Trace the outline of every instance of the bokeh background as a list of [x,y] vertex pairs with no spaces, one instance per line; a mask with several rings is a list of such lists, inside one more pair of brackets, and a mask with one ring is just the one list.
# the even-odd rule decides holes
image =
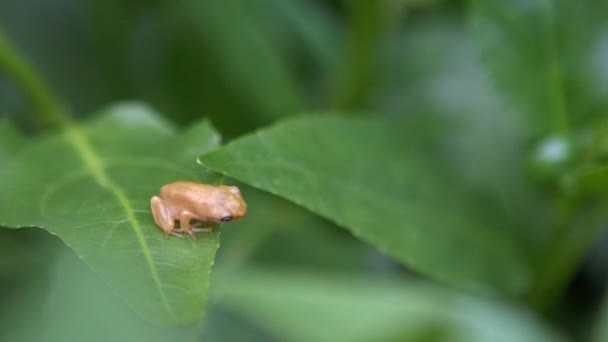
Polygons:
[[[176,122],[184,124],[202,116],[210,117],[223,134],[232,137],[285,116],[307,111],[352,109],[385,115],[400,115],[414,107],[450,109],[450,112],[462,112],[463,107],[483,105],[486,97],[481,84],[478,90],[455,93],[462,87],[451,87],[449,82],[466,83],[469,89],[479,83],[471,41],[465,32],[464,3],[431,1],[230,1],[219,3],[207,1],[25,1],[3,1],[0,14],[7,34],[44,74],[55,89],[78,115],[87,116],[113,100],[140,99],[151,104]],[[22,120],[27,120],[27,105],[16,91],[2,80],[2,109]],[[438,77],[450,78],[437,84]]]
[[[526,237],[532,240],[545,237],[551,199],[556,194],[554,169],[546,171],[547,165],[531,165],[540,175],[527,173],[535,145],[548,133],[545,126],[534,124],[540,118],[519,111],[496,86],[481,57],[492,58],[492,51],[479,49],[480,36],[473,29],[469,1],[416,0],[227,0],[223,1],[1,0],[0,24],[15,46],[35,65],[76,117],[84,119],[112,102],[135,99],[145,102],[177,124],[185,127],[203,116],[211,119],[225,142],[289,116],[333,111],[348,116],[373,116],[399,121],[420,120],[433,134],[444,133],[459,179],[473,188],[499,192],[495,179],[507,179],[515,185],[509,190],[526,200],[516,204],[513,213],[528,210],[526,216],[515,216],[515,230],[539,229]],[[245,187],[253,218],[234,229],[224,229],[212,285],[212,294],[205,320],[195,327],[165,329],[149,326],[120,301],[56,239],[38,231],[0,232],[2,260],[0,303],[0,328],[10,340],[78,340],[83,337],[102,340],[190,340],[194,341],[271,340],[331,340],[510,341],[608,338],[601,310],[608,266],[607,239],[598,234],[568,284],[556,310],[551,315],[535,314],[522,303],[454,290],[409,270],[337,226],[277,197]],[[593,52],[571,50],[570,58],[582,58],[592,71],[581,79],[567,79],[573,98],[588,105],[579,105],[572,121],[584,128],[604,122],[608,51],[605,38],[588,44],[582,37],[579,46],[595,45]],[[49,128],[32,113],[32,107],[17,87],[0,75],[0,115],[8,115],[25,133],[38,134]],[[605,6],[589,1],[571,22],[557,20],[558,44],[585,36],[563,27],[574,24],[582,34],[588,28],[606,36],[608,25],[597,16]],[[525,25],[518,31],[534,56],[535,43],[542,44]],[[407,280],[409,290],[404,292],[390,286],[393,279]],[[245,283],[230,270],[253,268]],[[532,74],[518,78],[522,89],[535,82]],[[367,281],[390,279],[385,288]],[[316,315],[324,324],[310,324],[309,318]]]

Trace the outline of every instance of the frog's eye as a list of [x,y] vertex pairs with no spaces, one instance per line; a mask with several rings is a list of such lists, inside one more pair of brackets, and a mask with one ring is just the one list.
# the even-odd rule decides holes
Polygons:
[[233,218],[233,217],[229,215],[230,216],[225,216],[221,218],[221,222],[228,222],[232,220]]

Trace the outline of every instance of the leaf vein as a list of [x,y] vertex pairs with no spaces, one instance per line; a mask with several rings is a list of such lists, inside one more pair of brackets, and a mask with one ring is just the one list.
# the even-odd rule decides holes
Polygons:
[[68,125],[66,129],[66,138],[72,145],[88,170],[96,181],[102,186],[109,190],[117,199],[126,212],[127,218],[137,237],[142,249],[142,251],[153,279],[165,308],[172,318],[176,318],[175,314],[166,296],[157,270],[151,255],[150,250],[140,225],[134,214],[134,209],[124,191],[108,177],[100,157],[97,155],[79,127],[75,125]]

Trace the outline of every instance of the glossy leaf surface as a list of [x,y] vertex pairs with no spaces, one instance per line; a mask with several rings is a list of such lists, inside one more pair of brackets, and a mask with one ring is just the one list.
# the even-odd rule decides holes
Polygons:
[[477,213],[483,204],[444,177],[422,152],[422,143],[414,138],[416,131],[381,121],[352,119],[329,116],[315,116],[291,120],[242,138],[199,158],[202,164],[253,186],[283,197],[327,218],[350,231],[356,236],[415,269],[452,283],[475,288],[496,288],[510,292],[522,291],[527,280],[527,269],[507,229]]

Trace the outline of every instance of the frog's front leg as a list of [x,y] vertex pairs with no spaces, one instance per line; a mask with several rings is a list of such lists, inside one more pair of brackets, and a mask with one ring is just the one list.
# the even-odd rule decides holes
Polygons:
[[180,220],[180,230],[181,232],[185,232],[189,234],[193,240],[196,240],[193,229],[197,229],[196,228],[192,228],[191,221],[191,220],[195,218],[195,215],[187,211],[182,211],[180,215],[179,222]]
[[151,209],[155,223],[164,233],[166,239],[168,239],[169,234],[174,235],[180,238],[183,238],[183,236],[174,231],[175,223],[173,218],[169,210],[164,204],[163,200],[160,197],[154,196],[151,199]]
[[200,228],[200,226],[204,223],[200,221],[190,222],[197,217],[188,211],[183,211],[180,216],[180,229],[175,231],[188,233],[192,239],[196,240],[195,233],[204,232],[211,232],[213,227],[208,227]]

